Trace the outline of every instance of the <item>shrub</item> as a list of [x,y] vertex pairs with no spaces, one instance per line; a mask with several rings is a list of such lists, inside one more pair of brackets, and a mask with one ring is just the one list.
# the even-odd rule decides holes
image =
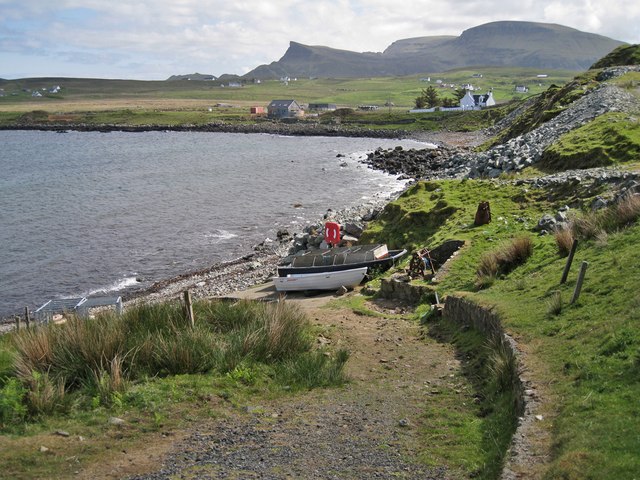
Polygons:
[[91,387],[95,392],[95,396],[98,400],[98,403],[107,406],[112,406],[118,396],[126,391],[127,385],[123,370],[123,364],[122,357],[116,355],[109,363],[109,370],[93,371],[93,384]]
[[493,382],[496,386],[498,392],[504,392],[513,391],[520,382],[517,367],[517,360],[512,350],[508,345],[506,341],[497,337],[489,340],[487,347],[489,349],[488,362],[487,366]]
[[23,402],[27,392],[17,378],[9,378],[0,390],[0,430],[5,428],[10,425],[20,424],[27,415],[27,409]]
[[587,239],[602,237],[607,233],[615,232],[616,230],[627,227],[637,221],[640,216],[640,196],[631,194],[626,196],[616,203],[603,210],[586,213],[576,218],[573,225],[573,229],[574,235]]
[[216,362],[215,351],[220,349],[218,342],[212,333],[199,328],[192,329],[188,328],[170,335],[164,334],[155,338],[155,346],[153,351],[155,372],[175,375],[180,374],[206,373],[214,367]]
[[620,228],[625,227],[637,221],[640,216],[640,195],[626,195],[623,199],[618,202],[612,210],[613,222],[616,228]]
[[602,214],[599,212],[590,212],[576,218],[573,223],[573,228],[574,236],[588,239],[596,237],[599,233],[603,231],[602,223]]
[[16,350],[16,354],[15,369],[19,377],[23,377],[28,378],[32,371],[47,371],[53,363],[54,347],[52,344],[52,337],[50,333],[50,327],[35,327],[37,328],[24,329],[17,332],[13,335],[13,343]]
[[478,269],[477,273],[479,277],[491,277],[495,278],[498,273],[500,267],[499,262],[499,257],[498,253],[494,252],[487,252],[482,255]]
[[26,404],[31,414],[35,415],[42,414],[49,414],[62,410],[66,407],[65,402],[65,382],[64,378],[53,379],[48,372],[42,373],[34,371],[30,376],[23,379],[27,384]]
[[[243,359],[248,358],[254,361],[269,363],[279,362],[298,355],[311,347],[310,339],[306,334],[309,322],[299,308],[285,302],[278,302],[274,304],[253,304],[246,302],[240,302],[236,305],[239,310],[234,314],[248,317],[243,323],[232,320],[237,326],[234,330],[227,332],[227,345],[220,361],[221,371],[225,372],[233,370]],[[240,312],[251,307],[254,315],[250,317]],[[217,322],[215,328],[220,328]]]

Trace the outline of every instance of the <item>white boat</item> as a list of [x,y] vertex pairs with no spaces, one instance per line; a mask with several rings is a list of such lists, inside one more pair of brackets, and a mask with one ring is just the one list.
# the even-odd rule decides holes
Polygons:
[[367,271],[367,267],[363,267],[353,269],[327,272],[291,274],[284,276],[273,277],[274,287],[279,291],[329,290],[336,290],[343,286],[347,288],[352,288],[358,285],[363,279]]

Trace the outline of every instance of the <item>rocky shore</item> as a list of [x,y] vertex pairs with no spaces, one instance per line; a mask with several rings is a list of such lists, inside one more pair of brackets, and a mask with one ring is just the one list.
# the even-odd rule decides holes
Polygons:
[[321,248],[324,239],[323,235],[324,223],[329,220],[340,223],[343,228],[344,242],[355,242],[366,227],[366,223],[376,218],[390,199],[396,196],[401,192],[395,192],[389,197],[382,197],[360,205],[336,211],[328,210],[322,218],[298,231],[279,230],[276,239],[267,239],[253,247],[253,251],[235,260],[214,265],[208,268],[183,274],[176,277],[157,282],[149,288],[124,295],[125,305],[133,305],[143,302],[159,302],[179,298],[184,290],[189,290],[194,299],[224,296],[268,281],[276,272],[278,263],[286,262],[288,257],[304,250]]
[[68,131],[91,132],[148,132],[152,131],[234,133],[254,134],[258,133],[293,136],[363,137],[374,138],[412,138],[411,134],[404,130],[378,130],[305,122],[292,123],[269,121],[262,121],[251,124],[239,124],[220,122],[214,122],[201,125],[191,124],[169,125],[149,124],[139,125],[101,124],[71,123],[46,123],[32,122],[27,120],[10,126],[0,126],[0,130],[30,130],[64,132]]

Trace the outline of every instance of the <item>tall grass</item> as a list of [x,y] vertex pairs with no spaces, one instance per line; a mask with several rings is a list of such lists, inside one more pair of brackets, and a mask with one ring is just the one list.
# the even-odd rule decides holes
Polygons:
[[[334,363],[313,355],[309,323],[302,311],[295,306],[284,302],[273,303],[251,302],[200,301],[194,303],[196,322],[193,328],[187,320],[182,306],[178,302],[134,307],[121,316],[108,313],[93,319],[71,318],[63,325],[46,325],[13,333],[13,345],[15,349],[14,374],[26,388],[26,397],[32,413],[48,413],[63,405],[65,392],[84,390],[101,404],[110,405],[115,395],[123,393],[131,382],[149,377],[183,374],[224,373],[232,371],[240,364],[260,363],[277,365],[287,363],[289,371],[301,368],[310,377],[316,377],[315,386],[340,383],[344,380],[339,374],[346,359],[342,354]],[[283,381],[298,381],[311,385],[304,375],[282,376]]]
[[491,285],[498,275],[509,273],[518,266],[526,262],[533,252],[533,242],[529,236],[523,235],[515,237],[498,249],[482,254],[477,271],[476,288],[483,288]]
[[600,236],[604,233],[611,233],[621,229],[625,228],[634,223],[640,218],[640,195],[629,194],[616,203],[605,209],[586,213],[575,218],[573,222],[572,228],[574,235],[586,239],[592,239]]
[[554,237],[559,254],[563,257],[568,256],[571,250],[574,240],[574,234],[573,230],[570,226],[569,228],[562,228],[556,229],[554,233]]

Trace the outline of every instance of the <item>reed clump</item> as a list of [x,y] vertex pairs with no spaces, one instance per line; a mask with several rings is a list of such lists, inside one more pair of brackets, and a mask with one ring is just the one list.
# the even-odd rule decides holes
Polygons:
[[518,266],[526,262],[533,252],[533,242],[529,236],[521,235],[514,238],[496,250],[484,253],[481,257],[477,271],[476,288],[485,288],[491,285],[499,275],[504,275],[510,272]]
[[586,239],[592,239],[600,237],[606,233],[612,233],[618,230],[625,228],[634,223],[640,218],[640,195],[634,194],[628,194],[616,203],[604,209],[585,213],[575,218],[572,223],[571,228],[575,236]]
[[300,309],[285,302],[272,303],[254,302],[199,301],[194,303],[195,325],[190,324],[181,305],[177,302],[133,307],[121,316],[109,313],[90,319],[71,317],[62,325],[51,324],[13,333],[15,376],[26,389],[25,397],[31,413],[48,413],[64,405],[65,394],[69,392],[85,392],[100,404],[109,406],[126,391],[130,384],[152,377],[186,374],[227,374],[240,365],[268,365],[281,370],[306,371],[304,375],[279,375],[286,381],[300,381],[305,387],[333,385],[346,381],[341,374],[347,356],[339,354],[335,359],[314,351],[310,324]]

